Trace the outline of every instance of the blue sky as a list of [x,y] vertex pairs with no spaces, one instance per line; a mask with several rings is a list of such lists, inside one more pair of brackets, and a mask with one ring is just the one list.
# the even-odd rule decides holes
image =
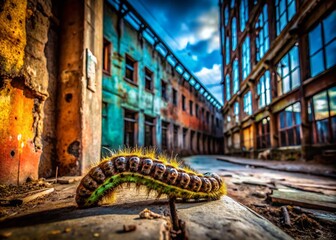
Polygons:
[[169,46],[180,59],[185,66],[196,75],[199,79],[216,98],[222,103],[221,68],[220,44],[219,27],[219,19],[218,0],[128,0],[142,16]]

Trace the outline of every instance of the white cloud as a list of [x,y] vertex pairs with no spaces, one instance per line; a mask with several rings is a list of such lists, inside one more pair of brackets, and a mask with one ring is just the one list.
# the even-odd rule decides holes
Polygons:
[[223,89],[221,83],[221,65],[219,64],[214,64],[212,68],[213,69],[210,69],[203,67],[200,71],[195,73],[195,74],[208,90],[210,92],[216,97],[219,102],[223,103]]

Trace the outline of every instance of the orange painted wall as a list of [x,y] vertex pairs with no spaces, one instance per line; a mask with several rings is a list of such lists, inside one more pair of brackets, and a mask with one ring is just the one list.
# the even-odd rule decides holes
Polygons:
[[27,177],[32,177],[37,180],[37,172],[41,151],[35,151],[33,143],[34,136],[33,125],[34,120],[33,118],[34,100],[28,91],[21,88],[13,87],[10,81],[5,81],[3,86],[0,91],[0,137],[0,158],[0,182],[5,184],[19,181],[21,183],[26,181]]

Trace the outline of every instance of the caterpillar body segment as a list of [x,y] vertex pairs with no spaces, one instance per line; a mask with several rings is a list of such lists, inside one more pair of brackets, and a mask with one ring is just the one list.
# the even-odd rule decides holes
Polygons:
[[76,191],[76,201],[79,207],[91,207],[97,205],[100,200],[107,194],[113,193],[120,185],[134,183],[138,186],[142,185],[146,186],[148,190],[155,190],[160,195],[164,194],[170,197],[174,197],[185,200],[194,199],[216,200],[226,193],[226,188],[224,183],[218,175],[213,173],[199,174],[189,169],[180,167],[176,164],[146,156],[126,155],[123,156],[119,155],[108,158],[102,161],[99,165],[92,168],[82,179]]

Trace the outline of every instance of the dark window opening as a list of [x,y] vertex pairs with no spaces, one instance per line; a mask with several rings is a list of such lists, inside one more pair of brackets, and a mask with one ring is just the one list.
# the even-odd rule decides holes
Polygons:
[[193,101],[190,100],[189,103],[189,107],[190,115],[193,115]]
[[162,121],[162,148],[163,150],[167,150],[168,148],[168,135],[169,127],[169,123],[167,122]]
[[144,145],[145,147],[154,146],[155,144],[155,119],[151,117],[147,116],[145,116],[145,141]]
[[176,106],[178,105],[177,94],[177,90],[173,89],[173,105]]
[[185,111],[186,111],[186,99],[184,95],[182,95],[182,110]]
[[301,106],[299,102],[296,103],[288,107],[283,111],[279,113],[279,121],[280,145],[283,146],[291,146],[300,145],[301,143],[301,133],[300,129],[301,123]]
[[257,124],[257,148],[260,149],[269,148],[271,147],[270,138],[270,118],[268,117],[263,119],[258,123]]
[[145,89],[151,91],[153,91],[153,72],[152,72],[147,68],[145,68]]
[[175,125],[174,124],[174,129],[173,134],[174,132],[173,136],[174,142],[174,149],[177,149],[178,147],[178,138],[179,126]]
[[137,143],[136,138],[137,133],[136,129],[137,125],[137,113],[126,110],[125,109],[124,118],[125,129],[124,134],[124,143],[126,147],[135,147],[136,143]]
[[168,100],[167,91],[167,83],[165,81],[161,81],[161,95],[164,100]]
[[126,67],[125,78],[130,81],[135,82],[136,82],[135,75],[135,63],[136,63],[132,58],[127,55],[126,56]]

